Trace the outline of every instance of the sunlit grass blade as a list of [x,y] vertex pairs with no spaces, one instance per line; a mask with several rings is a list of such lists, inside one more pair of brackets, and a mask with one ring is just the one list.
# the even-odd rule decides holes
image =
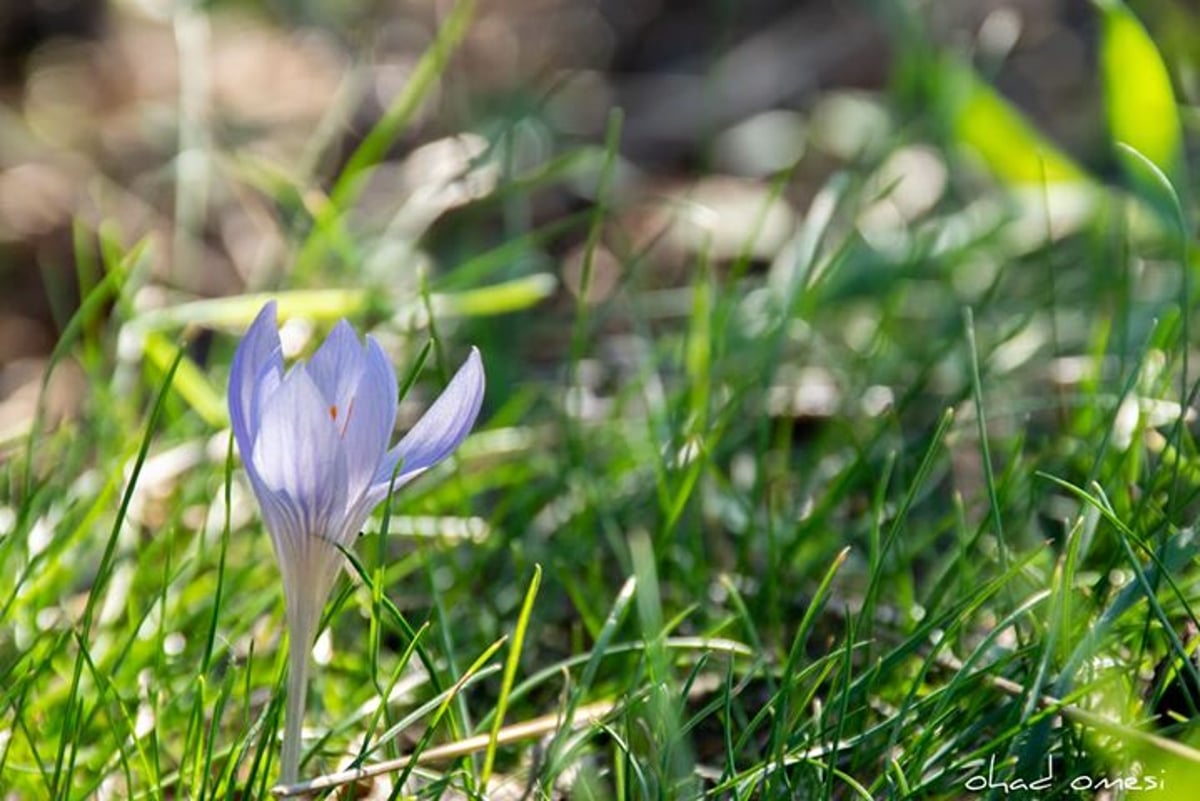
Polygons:
[[541,578],[541,565],[535,565],[534,572],[521,607],[509,646],[510,651],[506,661],[500,689],[491,726],[489,742],[480,776],[480,787],[486,793],[494,763],[499,734],[509,702],[509,698],[520,662],[521,650],[525,638]]
[[565,744],[565,732],[570,729],[576,711],[586,694],[591,688],[601,661],[604,657],[635,596],[637,581],[631,576],[622,586],[598,635],[595,644],[588,657],[581,676],[572,688],[562,712],[563,728],[553,739],[547,749],[543,775],[553,778],[562,767],[558,764],[559,753]]
[[[207,424],[214,428],[222,428],[228,424],[228,418],[223,400],[197,365],[186,354],[176,369],[174,389]],[[147,333],[143,344],[145,354],[149,362],[161,371],[171,366],[173,355],[173,345],[162,333],[152,331]]]
[[448,692],[437,708],[424,733],[412,752],[410,761],[404,766],[396,780],[396,785],[402,788],[416,765],[421,753],[427,748],[439,724],[453,702],[459,697],[460,692],[469,680],[485,667],[494,654],[504,645],[508,638],[505,636],[490,645],[462,674]]

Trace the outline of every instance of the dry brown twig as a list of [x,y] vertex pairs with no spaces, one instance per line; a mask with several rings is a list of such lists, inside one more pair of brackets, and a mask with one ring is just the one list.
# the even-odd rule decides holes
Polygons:
[[[275,786],[271,794],[281,798],[302,796],[401,770],[408,766],[413,757],[409,755],[355,769],[337,772],[294,784]],[[503,745],[544,736],[560,729],[563,715],[556,712],[503,727],[498,733],[497,744]],[[415,756],[417,764],[443,762],[486,750],[491,735],[484,733],[426,750]],[[578,707],[574,714],[573,724],[576,729],[599,722],[617,706],[614,701],[600,701]]]

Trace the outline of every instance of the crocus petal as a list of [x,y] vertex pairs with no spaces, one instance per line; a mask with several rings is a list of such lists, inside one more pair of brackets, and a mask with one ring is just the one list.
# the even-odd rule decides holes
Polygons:
[[251,399],[249,421],[252,434],[256,434],[261,425],[263,410],[268,400],[275,394],[284,379],[284,370],[282,364],[267,363],[256,377],[254,387],[250,395]]
[[327,412],[337,418],[344,414],[352,393],[358,385],[365,366],[365,350],[353,328],[346,320],[342,319],[334,327],[326,339],[313,355],[307,366],[308,371],[325,401]]
[[303,365],[296,365],[285,377],[276,390],[263,400],[260,425],[254,442],[251,462],[270,503],[283,509],[279,514],[285,530],[271,530],[272,536],[299,538],[336,536],[335,529],[345,508],[347,480],[346,455],[337,429],[328,418],[323,397]]
[[253,418],[254,396],[260,376],[273,366],[282,372],[282,352],[276,321],[276,303],[271,301],[264,306],[246,332],[235,353],[231,368],[228,395],[231,424],[244,460],[250,455],[257,421]]
[[464,439],[478,414],[484,390],[484,375],[480,356],[475,349],[433,406],[391,452],[385,451],[395,423],[397,396],[395,373],[379,344],[368,336],[365,346],[347,322],[339,321],[307,366],[300,363],[285,374],[273,301],[264,306],[239,345],[232,364],[228,396],[232,426],[253,492],[258,500],[282,573],[290,638],[288,696],[282,760],[284,781],[294,781],[298,770],[309,651],[326,600],[343,563],[339,544],[347,544],[386,493],[398,464],[403,467],[396,484],[407,482],[449,454]]
[[482,363],[477,349],[473,348],[470,355],[439,397],[417,423],[388,454],[376,475],[370,494],[376,503],[386,496],[392,473],[399,462],[401,471],[396,478],[395,486],[399,487],[415,478],[451,453],[468,434],[478,414],[484,393],[485,379]]
[[347,455],[348,481],[347,499],[352,505],[367,491],[375,476],[383,459],[395,425],[397,409],[397,380],[390,362],[380,346],[373,338],[368,337],[365,367],[347,407],[344,422],[339,421],[345,451]]

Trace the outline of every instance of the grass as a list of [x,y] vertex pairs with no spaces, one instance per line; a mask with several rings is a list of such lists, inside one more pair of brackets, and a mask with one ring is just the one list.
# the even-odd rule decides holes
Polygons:
[[[408,232],[356,229],[352,208],[365,177],[391,152],[470,24],[472,3],[458,3],[409,86],[289,237],[297,270],[240,297],[138,304],[158,243],[124,244],[110,228],[79,232],[81,302],[50,359],[79,363],[89,384],[79,417],[49,427],[40,415],[0,449],[0,798],[269,798],[276,778],[285,673],[282,596],[276,566],[231,444],[221,401],[236,337],[267,295],[320,332],[343,314],[388,344],[408,399],[425,404],[473,342],[481,348],[490,381],[482,422],[455,459],[401,492],[360,537],[322,621],[301,772],[324,794],[353,777],[383,798],[951,798],[1008,794],[976,784],[981,775],[1026,786],[1053,771],[1046,797],[1093,797],[1099,788],[1135,780],[1153,798],[1185,798],[1199,776],[1196,531],[1200,470],[1189,407],[1198,385],[1189,348],[1196,299],[1186,167],[1164,160],[1164,129],[1147,133],[1159,155],[1113,143],[1140,171],[1122,188],[1076,172],[1089,210],[1064,229],[1065,202],[1054,186],[1021,184],[1037,129],[1018,119],[982,148],[984,168],[962,154],[982,128],[908,114],[905,86],[884,103],[891,133],[831,173],[785,244],[767,260],[753,254],[771,206],[787,195],[793,170],[768,181],[753,223],[731,251],[709,229],[664,274],[662,254],[630,231],[618,111],[602,144],[562,142],[536,167],[500,171],[495,185],[418,233],[430,263],[383,282],[356,270],[394,247],[415,248]],[[877,228],[879,209],[902,188],[885,166],[916,145],[945,165],[949,183],[930,207]],[[571,182],[592,187],[588,210],[533,224],[527,206]],[[236,173],[284,209],[296,204],[280,167],[244,163]],[[583,255],[573,295],[546,265],[572,245]],[[469,170],[497,164],[515,131],[498,125]],[[1120,15],[1122,59],[1158,57]],[[974,81],[972,101],[1000,121],[1015,113]],[[615,282],[600,301],[590,295],[606,259],[618,265]],[[1136,119],[1113,126],[1137,141]],[[934,74],[920,92],[949,91]],[[505,219],[501,235],[479,221]]]

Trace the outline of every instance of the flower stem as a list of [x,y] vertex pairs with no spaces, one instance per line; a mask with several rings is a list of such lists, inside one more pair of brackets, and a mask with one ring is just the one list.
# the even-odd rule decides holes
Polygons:
[[301,753],[301,740],[303,719],[306,703],[308,669],[311,650],[309,646],[311,638],[308,631],[297,630],[304,627],[292,627],[289,636],[289,656],[284,736],[281,757],[281,782],[287,784],[297,782]]

